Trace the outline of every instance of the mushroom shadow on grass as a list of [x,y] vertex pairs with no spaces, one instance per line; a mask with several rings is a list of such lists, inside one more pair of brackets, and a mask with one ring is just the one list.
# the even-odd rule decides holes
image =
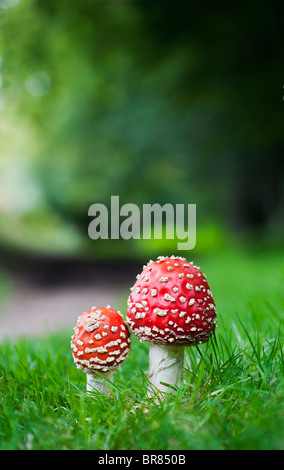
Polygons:
[[205,276],[193,262],[187,262],[185,258],[172,256],[170,258],[160,256],[155,262],[151,260],[143,269],[142,273],[137,276],[137,281],[131,289],[131,293],[128,300],[127,319],[131,332],[141,341],[150,341],[149,358],[149,369],[148,373],[150,384],[148,394],[153,396],[153,389],[161,396],[168,392],[174,392],[174,388],[179,386],[183,375],[184,347],[207,342],[210,338],[216,326],[216,309],[211,290]]

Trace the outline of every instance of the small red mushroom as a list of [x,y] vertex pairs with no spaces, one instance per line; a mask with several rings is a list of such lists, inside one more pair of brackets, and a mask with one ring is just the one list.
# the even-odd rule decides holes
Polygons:
[[170,386],[178,385],[181,381],[183,369],[184,347],[207,342],[210,338],[216,326],[216,309],[210,288],[205,276],[193,262],[187,262],[185,258],[172,256],[170,258],[160,256],[155,262],[151,260],[143,269],[142,273],[137,276],[137,280],[131,291],[128,301],[127,321],[133,334],[141,341],[150,341],[149,362],[149,379],[152,385],[162,392],[168,391],[168,386],[162,385],[161,381]]
[[83,313],[78,319],[71,342],[72,353],[74,361],[77,367],[87,373],[87,392],[98,390],[105,394],[107,393],[109,381],[113,381],[113,371],[118,368],[126,358],[130,350],[131,339],[129,330],[127,325],[124,321],[122,315],[117,311],[109,307],[94,308]]

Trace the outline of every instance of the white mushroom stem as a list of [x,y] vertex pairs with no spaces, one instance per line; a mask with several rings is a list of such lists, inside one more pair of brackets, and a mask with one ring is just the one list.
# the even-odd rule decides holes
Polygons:
[[[184,355],[184,347],[182,346],[161,345],[153,344],[151,342],[149,353],[149,378],[150,382],[155,388],[164,393],[168,391],[173,392],[173,389],[163,384],[167,384],[173,387],[179,385],[182,379]],[[149,395],[153,394],[150,390]]]
[[109,394],[110,392],[110,382],[113,382],[113,371],[111,370],[103,373],[103,375],[100,375],[95,372],[93,373],[87,373],[87,393],[91,393],[99,391],[105,395]]

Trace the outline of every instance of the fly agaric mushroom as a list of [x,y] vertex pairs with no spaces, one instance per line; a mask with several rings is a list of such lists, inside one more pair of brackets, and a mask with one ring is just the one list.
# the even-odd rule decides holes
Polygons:
[[185,258],[172,256],[170,258],[160,256],[155,262],[151,260],[143,269],[142,273],[137,276],[137,281],[131,289],[131,293],[128,300],[127,321],[133,334],[141,341],[145,340],[150,342],[149,361],[149,382],[162,392],[166,392],[169,388],[164,383],[170,386],[178,385],[182,379],[184,352],[184,346],[188,346],[208,342],[216,326],[216,313],[215,304],[206,277],[193,262],[187,262]]
[[105,394],[108,392],[108,382],[113,380],[113,371],[118,368],[126,358],[130,350],[131,339],[128,327],[124,321],[121,313],[107,306],[107,307],[98,308],[94,307],[90,310],[83,313],[78,319],[71,342],[72,353],[74,361],[77,367],[87,373],[87,393],[95,389]]

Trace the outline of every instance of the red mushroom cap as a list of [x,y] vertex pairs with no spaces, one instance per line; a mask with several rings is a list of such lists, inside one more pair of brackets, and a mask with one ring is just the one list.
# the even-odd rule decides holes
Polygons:
[[96,308],[95,307],[90,310],[83,313],[78,319],[71,342],[71,346],[74,360],[78,368],[90,373],[96,371],[103,373],[117,368],[126,358],[130,350],[131,339],[129,330],[120,313],[113,309],[108,307]]
[[205,276],[198,267],[188,262],[184,258],[171,256],[173,257],[159,257],[157,261],[151,261],[144,268],[141,274],[137,276],[137,280],[128,299],[127,321],[133,334],[139,339],[158,344],[186,345],[207,342],[216,326],[216,312],[215,305],[210,288]]

